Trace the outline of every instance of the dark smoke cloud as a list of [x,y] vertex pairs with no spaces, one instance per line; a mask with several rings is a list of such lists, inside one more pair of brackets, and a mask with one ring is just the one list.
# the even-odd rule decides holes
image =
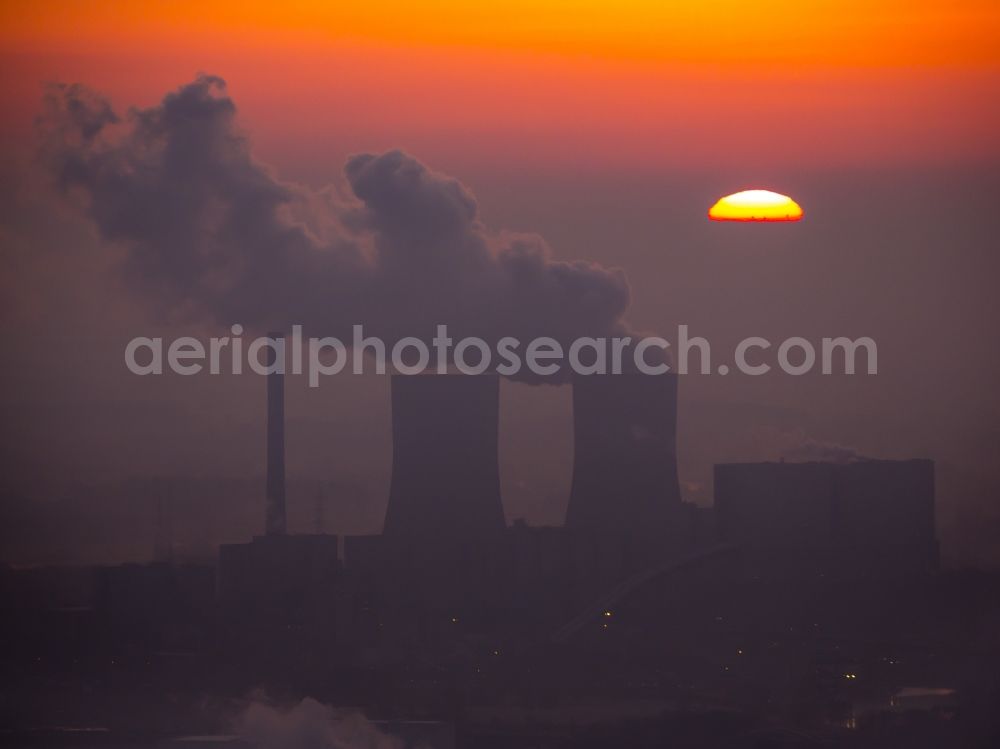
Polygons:
[[564,342],[579,336],[622,335],[630,293],[622,272],[586,262],[556,261],[542,238],[534,235],[495,233],[483,226],[475,198],[460,181],[432,170],[401,151],[351,156],[344,169],[348,190],[315,191],[278,180],[253,158],[249,143],[236,126],[236,108],[220,78],[203,76],[165,96],[160,104],[119,116],[103,98],[80,86],[54,86],[48,91],[44,116],[39,120],[43,158],[62,190],[77,197],[103,237],[125,249],[124,270],[131,284],[169,317],[193,318],[227,326],[239,322],[259,331],[303,323],[308,334],[348,337],[351,324],[363,323],[367,332],[391,341],[407,334],[430,338],[436,324],[447,324],[454,337],[477,335],[491,342],[507,334],[524,339],[546,334]]

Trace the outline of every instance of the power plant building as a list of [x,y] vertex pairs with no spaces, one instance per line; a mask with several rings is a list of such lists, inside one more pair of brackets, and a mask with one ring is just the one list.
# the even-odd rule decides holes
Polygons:
[[388,538],[416,538],[459,541],[500,534],[506,527],[501,500],[498,455],[499,377],[495,375],[426,375],[391,377],[393,458],[391,486],[383,533]]
[[571,492],[566,518],[566,528],[597,530],[603,532],[639,534],[666,533],[675,520],[680,501],[676,459],[677,375],[622,374],[577,376],[573,380],[574,461]]
[[720,538],[742,546],[768,552],[793,551],[836,556],[842,568],[853,565],[857,568],[889,573],[932,569],[937,564],[938,550],[935,534],[934,487],[934,463],[929,460],[863,460],[847,463],[781,463],[725,464],[715,466],[715,506]]

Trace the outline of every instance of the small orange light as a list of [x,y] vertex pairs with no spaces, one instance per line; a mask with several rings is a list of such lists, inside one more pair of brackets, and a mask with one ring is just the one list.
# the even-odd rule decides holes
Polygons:
[[710,209],[708,213],[709,218],[716,221],[777,222],[799,221],[803,216],[802,208],[789,197],[772,191],[755,189],[738,192],[719,199]]

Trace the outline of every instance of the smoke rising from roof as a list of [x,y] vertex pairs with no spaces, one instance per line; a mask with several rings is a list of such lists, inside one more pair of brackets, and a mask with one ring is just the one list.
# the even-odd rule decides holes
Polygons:
[[125,248],[124,271],[130,285],[167,317],[246,325],[261,331],[302,324],[308,334],[348,338],[349,325],[362,323],[367,333],[391,342],[409,334],[430,340],[437,324],[446,324],[456,337],[477,336],[491,342],[509,334],[522,340],[545,335],[566,342],[578,337],[626,334],[623,318],[629,304],[629,288],[621,271],[586,262],[555,260],[541,236],[490,231],[480,220],[476,199],[460,181],[434,171],[402,151],[352,156],[345,165],[346,187],[318,191],[278,180],[253,157],[250,143],[237,127],[236,108],[221,78],[204,75],[166,95],[158,105],[118,115],[106,100],[80,85],[55,85],[47,91],[45,113],[38,121],[44,161],[62,190],[76,197],[104,239]]
[[860,453],[858,449],[852,446],[807,437],[802,432],[797,432],[796,436],[800,441],[783,452],[783,458],[791,462],[826,462],[844,464],[867,460],[872,460]]

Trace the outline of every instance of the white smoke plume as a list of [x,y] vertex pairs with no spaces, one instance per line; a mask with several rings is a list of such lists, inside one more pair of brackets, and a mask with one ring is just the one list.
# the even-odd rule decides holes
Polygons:
[[340,712],[313,699],[307,698],[287,709],[278,708],[260,700],[253,700],[235,721],[235,731],[255,749],[404,749],[405,745],[402,739],[385,734],[358,711]]
[[827,441],[818,440],[807,436],[800,430],[787,437],[793,443],[785,447],[782,454],[784,459],[790,462],[827,462],[839,464],[843,464],[861,461],[870,459],[860,453],[857,448],[850,446]]

